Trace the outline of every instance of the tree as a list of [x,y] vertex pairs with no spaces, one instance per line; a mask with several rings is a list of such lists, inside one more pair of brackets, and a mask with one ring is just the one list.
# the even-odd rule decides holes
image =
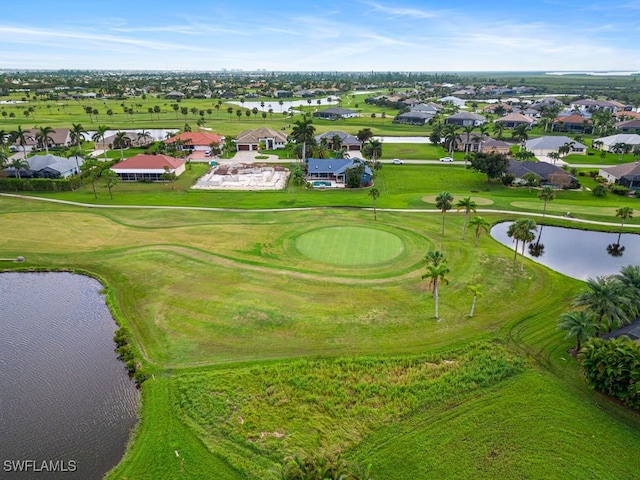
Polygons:
[[81,168],[82,174],[83,179],[88,180],[92,185],[94,196],[97,200],[97,194],[95,184],[96,180],[100,177],[102,169],[103,164],[96,160],[90,160],[85,160]]
[[618,327],[628,324],[631,320],[628,315],[630,300],[622,291],[621,284],[616,278],[597,277],[596,279],[589,278],[586,283],[587,289],[579,293],[574,299],[572,305],[575,307],[583,307],[595,316],[597,322],[596,333],[599,336],[601,332],[605,331],[609,332]]
[[521,151],[525,145],[525,143],[528,139],[527,125],[520,124],[513,130],[512,134],[512,138],[517,140],[519,143],[519,151]]
[[633,208],[629,207],[621,207],[616,210],[616,214],[615,215],[621,219],[621,231],[624,227],[624,225],[625,221],[631,219],[633,216]]
[[110,198],[113,199],[112,192],[112,188],[119,183],[120,179],[117,173],[109,168],[103,170],[101,176],[110,193]]
[[56,132],[51,127],[47,126],[43,127],[39,127],[39,128],[35,136],[37,143],[45,149],[47,154],[49,153],[49,144],[51,140],[52,142],[51,134]]
[[583,341],[594,335],[596,327],[594,316],[591,312],[584,310],[572,311],[561,315],[558,324],[558,329],[566,331],[566,339],[573,337],[576,338],[575,356],[579,352]]
[[503,122],[496,122],[498,123],[494,123],[493,130],[493,131],[496,135],[497,140],[502,140],[504,137],[504,130],[505,128]]
[[158,121],[159,119],[159,114],[161,113],[161,109],[160,106],[154,104],[153,111],[157,116]]
[[169,183],[171,188],[172,190],[173,188],[173,184],[175,181],[177,177],[175,173],[170,170],[169,166],[165,166],[163,167],[164,171],[160,176],[162,180]]
[[549,152],[547,156],[553,160],[553,164],[555,165],[560,158],[560,154],[557,152]]
[[528,188],[529,193],[531,192],[531,188],[533,187],[537,187],[540,183],[541,179],[538,175],[532,172],[528,172],[521,176],[521,178],[525,184]]
[[439,300],[438,287],[439,283],[447,284],[448,282],[446,275],[450,272],[445,259],[442,262],[436,265],[431,263],[426,266],[427,272],[421,277],[423,280],[427,279],[435,301],[435,318],[439,320]]
[[70,131],[70,135],[72,143],[76,145],[76,147],[80,147],[81,143],[85,140],[83,135],[88,133],[81,124],[72,124]]
[[23,159],[26,159],[26,145],[28,138],[27,134],[22,128],[20,124],[15,131],[10,132],[10,141],[14,143],[18,143],[23,149]]
[[482,232],[488,233],[490,228],[490,224],[487,220],[480,216],[475,216],[469,220],[468,225],[475,227],[475,247],[479,247],[478,246],[479,239]]
[[368,159],[372,160],[374,165],[377,163],[382,154],[382,142],[376,139],[371,139],[363,146],[362,151],[363,155]]
[[443,141],[443,145],[448,152],[452,155],[457,146],[459,141],[459,137],[457,131],[457,126],[453,124],[447,124],[443,129],[443,135],[444,133]]
[[[512,224],[513,228],[511,235],[517,241],[521,242],[522,248],[521,256],[522,260],[521,265],[521,271],[523,271],[524,257],[524,252],[526,244],[532,242],[535,238],[535,231],[537,230],[537,226],[534,220],[530,219],[520,219]],[[517,242],[516,244],[516,251],[517,249]],[[514,262],[516,257],[514,255]]]
[[18,158],[14,158],[9,164],[10,167],[14,169],[15,174],[16,178],[20,179],[21,178],[20,171],[24,169],[24,170],[28,170],[29,166],[28,162],[24,159]]
[[315,137],[314,139],[315,128],[312,124],[312,119],[305,117],[303,119],[295,121],[290,136],[296,143],[302,144],[303,148],[302,156],[302,160],[306,161],[306,146],[315,144]]
[[466,288],[472,293],[473,297],[471,309],[469,316],[470,318],[474,315],[477,298],[483,296],[481,289],[482,285],[480,284],[473,284],[475,285],[470,285]]
[[107,126],[103,125],[99,125],[96,132],[92,135],[92,140],[97,144],[98,140],[102,140],[102,145],[104,156],[105,161],[107,160],[106,149],[105,138],[106,132],[107,132],[109,128]]
[[424,260],[428,265],[432,265],[437,266],[441,264],[442,263],[446,262],[446,260],[444,256],[440,251],[435,251],[431,250],[426,253]]
[[373,204],[374,216],[374,220],[377,220],[376,205],[376,201],[378,197],[379,199],[380,193],[380,192],[378,188],[374,187],[372,187],[369,191],[368,195],[372,198]]
[[546,185],[542,187],[542,188],[538,193],[537,197],[544,202],[543,211],[543,220],[546,213],[547,203],[555,199],[555,192],[551,186]]
[[444,236],[445,230],[445,216],[446,212],[452,208],[453,195],[447,191],[444,191],[439,193],[436,197],[436,206],[442,213],[442,233]]
[[129,141],[128,137],[126,132],[120,131],[118,131],[114,139],[113,143],[113,147],[115,148],[119,148],[120,149],[121,159],[123,159],[123,148],[128,147]]
[[505,155],[495,152],[491,152],[487,153],[483,152],[478,152],[473,154],[470,160],[470,168],[475,171],[486,174],[488,183],[495,178],[500,178],[508,171],[509,161]]
[[462,231],[462,240],[466,239],[465,238],[466,227],[469,215],[472,212],[476,213],[477,206],[476,202],[472,200],[469,196],[458,201],[456,205],[457,211],[464,210],[463,226]]

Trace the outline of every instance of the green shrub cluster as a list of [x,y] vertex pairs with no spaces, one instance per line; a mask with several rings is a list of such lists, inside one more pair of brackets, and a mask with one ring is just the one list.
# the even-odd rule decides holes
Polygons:
[[613,184],[609,187],[610,192],[617,195],[625,196],[629,194],[630,190],[629,188],[621,185]]
[[119,328],[115,333],[113,339],[117,346],[115,350],[118,354],[118,357],[125,363],[128,373],[135,381],[138,387],[148,378],[148,374],[144,372],[140,364],[136,361],[134,353],[129,343],[127,331],[123,328]]
[[0,191],[16,191],[51,192],[67,192],[76,190],[82,186],[82,180],[75,176],[63,179],[35,178],[0,178]]
[[579,354],[579,359],[590,388],[597,390],[618,399],[631,408],[640,409],[640,344],[624,336],[618,338],[607,340],[600,338],[593,338],[589,340]]

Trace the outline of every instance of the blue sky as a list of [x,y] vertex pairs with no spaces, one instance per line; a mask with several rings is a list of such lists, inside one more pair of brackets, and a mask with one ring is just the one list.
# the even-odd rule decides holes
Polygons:
[[241,0],[223,2],[195,0],[186,3],[142,0],[121,1],[33,0],[19,7],[5,8],[0,16],[0,69],[78,69],[212,70],[229,69],[364,71],[441,71],[640,70],[640,0],[614,2],[562,0],[519,2],[515,0],[486,2],[462,0],[451,2],[379,0],[306,2],[285,0],[277,2]]

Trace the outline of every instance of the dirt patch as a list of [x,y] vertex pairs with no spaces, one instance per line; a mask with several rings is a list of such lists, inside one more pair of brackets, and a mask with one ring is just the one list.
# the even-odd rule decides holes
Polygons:
[[273,165],[250,163],[225,163],[214,167],[198,180],[192,188],[196,189],[219,190],[280,190],[284,188],[290,173],[288,169],[278,165]]

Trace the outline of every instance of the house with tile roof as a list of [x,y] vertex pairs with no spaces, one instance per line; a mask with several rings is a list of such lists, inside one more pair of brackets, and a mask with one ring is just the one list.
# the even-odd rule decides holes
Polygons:
[[315,137],[316,142],[320,143],[325,140],[329,149],[335,149],[333,143],[334,137],[338,137],[340,140],[340,147],[343,147],[350,151],[359,151],[362,146],[362,142],[356,137],[352,135],[342,131],[328,131]]
[[139,154],[122,161],[112,166],[111,169],[119,176],[122,181],[162,181],[162,175],[166,173],[173,173],[177,176],[181,175],[185,170],[185,161],[165,155],[159,155]]
[[518,161],[510,158],[507,173],[514,175],[517,183],[527,174],[532,173],[540,178],[541,184],[554,186],[560,188],[576,188],[580,185],[577,179],[561,168],[546,162],[524,161]]
[[260,143],[262,142],[265,149],[270,150],[284,149],[286,147],[287,139],[287,135],[280,131],[276,131],[266,127],[262,127],[257,129],[246,130],[238,134],[235,140],[237,151],[257,151]]
[[197,131],[195,132],[183,132],[163,141],[166,144],[175,144],[177,141],[176,148],[177,151],[203,152],[211,150],[211,145],[214,144],[222,146],[226,137],[209,132],[203,132]]
[[557,153],[559,148],[569,143],[571,149],[570,154],[579,154],[586,155],[587,150],[587,146],[566,136],[544,136],[528,140],[525,143],[525,148],[529,151],[533,152],[536,156],[548,156],[549,153],[553,152]]
[[633,119],[631,120],[624,121],[616,124],[616,130],[625,133],[640,133],[640,119]]
[[488,138],[482,143],[482,152],[489,153],[498,153],[507,156],[511,156],[511,150],[510,152],[511,145],[505,141]]
[[567,132],[579,132],[583,133],[587,130],[591,129],[593,124],[592,120],[579,114],[571,114],[556,117],[552,123],[552,131]]
[[599,175],[606,179],[608,183],[613,183],[621,185],[636,191],[640,190],[640,163],[636,162],[618,165],[611,167],[601,168],[599,171]]
[[495,123],[501,123],[505,128],[509,129],[513,129],[521,125],[524,125],[528,128],[530,128],[537,123],[535,119],[529,116],[525,115],[521,113],[512,112],[496,120],[495,119]]
[[[67,147],[71,145],[71,138],[70,129],[66,128],[57,128],[49,134],[49,148],[56,147]],[[38,129],[28,129],[24,131],[26,142],[24,146],[27,153],[38,147],[38,143],[36,139],[38,134]],[[16,140],[15,145],[18,146],[18,140]]]

